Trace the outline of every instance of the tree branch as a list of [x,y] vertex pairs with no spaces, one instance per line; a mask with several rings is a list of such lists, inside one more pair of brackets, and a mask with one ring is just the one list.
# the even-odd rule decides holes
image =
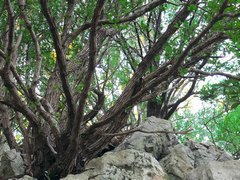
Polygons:
[[240,12],[236,13],[237,14],[231,13],[227,12],[229,13],[224,13],[220,16],[227,17],[232,17],[230,18],[239,17],[240,16]]
[[228,0],[225,0],[222,5],[219,11],[212,19],[208,24],[202,31],[202,32],[197,35],[188,45],[175,62],[169,71],[174,72],[175,72],[176,68],[178,68],[178,67],[186,57],[192,48],[193,47],[198,43],[201,39],[214,25],[216,23],[223,18],[221,15],[223,12],[227,7]]
[[20,86],[23,91],[24,91],[25,95],[29,100],[30,98],[29,92],[28,92],[26,87],[25,86],[23,81],[17,72],[15,67],[12,65],[11,64],[10,69],[13,75],[17,81],[17,82]]
[[32,89],[29,89],[29,93],[31,97],[31,99],[34,103],[37,109],[37,110],[40,114],[45,120],[48,124],[50,128],[52,131],[52,132],[56,138],[60,137],[60,131],[57,120],[53,117],[53,115],[46,111],[42,105],[41,104],[41,103],[38,98],[34,92],[32,92]]
[[94,89],[94,91],[98,96],[98,100],[95,106],[94,106],[92,111],[88,114],[84,116],[84,120],[82,121],[86,124],[89,120],[91,120],[97,115],[104,103],[105,96],[104,93],[99,91],[100,90]]
[[131,133],[137,132],[148,133],[152,133],[150,134],[155,133],[166,133],[171,134],[169,133],[174,134],[190,134],[190,130],[191,131],[194,129],[190,129],[188,130],[183,132],[181,131],[147,131],[139,129],[132,129],[134,130],[130,130],[122,133],[106,134],[100,134],[103,136],[111,136],[109,137],[116,136],[122,136],[127,135]]
[[4,59],[6,59],[5,53],[0,49],[0,56]]
[[[181,54],[178,59],[174,61],[172,67],[168,68],[170,69],[168,70],[160,76],[150,83],[145,87],[138,93],[133,97],[135,99],[139,97],[149,89],[151,89],[156,86],[160,83],[167,79],[169,76],[173,74],[173,72],[176,72],[182,62],[186,57],[192,48],[193,47],[197,44],[206,33],[212,28],[214,24],[223,18],[217,13],[202,32],[195,38],[190,42],[186,48]],[[199,50],[202,48],[200,47],[197,49]],[[177,16],[180,16],[180,12],[179,15]],[[179,21],[175,22],[176,23]],[[146,64],[145,66],[147,66]]]
[[31,156],[32,150],[30,148],[29,138],[28,135],[27,130],[24,126],[22,121],[21,116],[19,112],[15,111],[15,115],[19,126],[24,138],[23,144],[25,152],[26,152],[26,156],[28,168],[30,173],[31,173]]
[[88,70],[86,76],[84,80],[84,86],[81,92],[80,96],[79,105],[77,111],[77,113],[74,119],[74,123],[68,123],[68,125],[67,129],[70,130],[72,129],[72,140],[76,140],[78,136],[79,132],[80,126],[84,118],[84,112],[86,101],[87,98],[90,90],[90,88],[96,65],[97,49],[97,43],[96,45],[97,40],[96,35],[97,35],[96,30],[103,6],[105,1],[103,0],[98,0],[94,13],[92,20],[89,41],[89,59]]
[[54,155],[57,155],[58,154],[54,149],[50,143],[48,135],[46,139],[47,140],[47,144],[50,149]]
[[15,138],[13,134],[13,130],[12,129],[10,120],[9,115],[9,110],[7,106],[3,104],[0,104],[1,121],[2,123],[3,132],[6,137],[8,144],[11,150],[12,149],[16,149],[16,151],[19,151],[19,148]]
[[38,41],[36,35],[30,22],[28,19],[28,18],[24,11],[25,1],[26,0],[19,0],[19,7],[21,11],[21,17],[25,23],[34,44],[35,51],[36,55],[36,62],[34,74],[31,86],[32,89],[35,93],[35,89],[38,83],[38,82],[40,71],[41,66],[42,62],[42,56]]
[[237,76],[230,74],[217,71],[218,72],[208,72],[204,71],[191,67],[190,69],[189,67],[189,72],[194,72],[205,75],[210,76],[218,75],[227,77],[231,79],[235,79],[240,81],[240,76]]
[[[75,0],[70,0],[66,1],[68,2],[68,8],[66,14],[63,16],[65,17],[64,21],[64,25],[62,33],[62,42],[63,42],[65,42],[68,36],[68,33],[71,26],[72,16],[72,15],[74,11],[75,4]],[[63,43],[62,46],[63,44],[63,48],[66,53],[67,47],[68,49],[68,46],[64,47],[66,45]]]
[[[14,45],[14,34],[15,20],[13,8],[12,8],[10,0],[5,0],[8,13],[9,30],[8,33],[8,45],[7,49],[8,53],[8,58],[12,59],[12,49]],[[6,66],[10,67],[10,62],[8,59],[6,62]]]
[[60,39],[58,29],[53,16],[50,9],[48,0],[40,0],[42,11],[44,15],[48,22],[52,36],[54,43],[54,47],[56,51],[57,56],[57,60],[60,70],[60,76],[62,84],[63,90],[65,94],[68,107],[68,112],[70,121],[74,121],[73,120],[75,116],[75,112],[76,110],[74,102],[72,95],[70,84],[68,78],[66,62],[65,55],[62,48],[62,44]]
[[40,121],[36,116],[28,107],[22,99],[19,94],[17,89],[15,85],[12,81],[10,77],[10,71],[8,68],[4,67],[4,69],[0,70],[0,75],[2,78],[4,82],[5,87],[8,89],[10,96],[11,104],[8,103],[8,105],[15,110],[20,112],[30,121],[39,127],[40,130],[42,135],[46,135],[48,134],[47,130],[42,127]]
[[[164,87],[170,83],[172,80],[173,82],[173,78],[171,78],[167,81],[165,81],[163,82],[154,89],[154,92],[147,95],[142,98],[141,98],[140,102],[145,102],[157,97],[159,94],[166,93],[179,87],[180,85],[178,83],[173,86],[174,87],[168,88],[164,90]],[[180,84],[182,84],[181,82]]]
[[195,87],[196,83],[198,79],[198,78],[196,75],[195,77],[190,88],[184,97],[181,98],[175,103],[174,104],[170,110],[167,114],[166,119],[170,118],[170,117],[175,111],[179,105],[181,103],[188,99],[192,94],[193,91]]
[[[126,17],[120,18],[118,20],[117,24],[126,23],[124,22],[129,22],[137,18],[150,11],[158,6],[159,6],[166,2],[165,0],[155,0],[140,8],[140,10]],[[68,43],[72,42],[80,33],[91,27],[91,22],[87,22],[85,23],[70,35],[68,39],[67,38]],[[98,21],[98,25],[115,24],[115,21],[114,23],[112,22],[108,19],[103,19]]]
[[[170,24],[165,32],[152,47],[149,51],[147,55],[143,58],[143,60],[139,65],[137,71],[136,71],[124,90],[124,91],[115,103],[113,107],[101,118],[105,119],[103,121],[99,121],[94,124],[87,129],[84,133],[89,134],[87,133],[92,133],[94,132],[96,128],[101,127],[111,122],[114,118],[115,117],[120,114],[127,108],[132,106],[137,100],[138,99],[150,89],[158,85],[160,81],[154,83],[153,82],[151,87],[148,86],[142,90],[132,97],[132,93],[136,84],[140,78],[144,77],[143,76],[150,66],[155,59],[159,52],[163,47],[163,46],[167,41],[178,29],[175,25],[180,24],[185,21],[185,20],[191,12],[187,9],[190,4],[196,4],[198,0],[193,0],[188,2],[185,6],[178,14]],[[169,77],[164,75],[160,77],[162,82],[163,81]],[[165,74],[170,74],[174,72],[168,70]]]
[[203,50],[212,44],[217,42],[218,41],[222,39],[226,39],[230,36],[225,33],[221,32],[219,33],[213,33],[213,35],[205,40],[205,41],[198,45],[194,48],[191,51],[191,56],[193,56],[200,52],[203,52]]

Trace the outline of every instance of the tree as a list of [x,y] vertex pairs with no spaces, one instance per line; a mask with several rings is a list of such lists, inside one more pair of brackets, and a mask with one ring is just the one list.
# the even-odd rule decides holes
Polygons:
[[239,81],[238,81],[234,79],[224,79],[218,83],[214,83],[214,84],[207,83],[199,92],[200,98],[206,101],[213,102],[211,101],[215,101],[219,103],[222,103],[224,107],[226,112],[227,112],[231,109],[236,109],[240,104],[240,88]]
[[[176,111],[171,117],[171,121],[173,121],[176,131],[181,131],[184,129],[193,128],[194,130],[192,133],[184,136],[179,136],[179,138],[184,144],[187,139],[191,139],[196,140],[200,142],[208,140],[214,143],[214,144],[229,152],[235,159],[239,159],[240,155],[239,136],[239,132],[240,104],[239,95],[240,91],[239,81],[234,79],[219,79],[218,78],[219,82],[213,81],[215,83],[211,83],[212,80],[205,82],[206,84],[202,86],[200,90],[195,89],[195,96],[199,96],[203,103],[203,108],[199,109],[196,113],[191,112],[189,105]],[[239,62],[233,65],[230,57],[230,64],[228,59],[226,60],[228,65],[224,67],[224,69],[231,72],[235,68],[239,69]],[[219,64],[219,68],[223,68],[224,60]]]
[[224,102],[221,103],[214,102],[195,113],[188,110],[186,110],[180,113],[179,114],[175,112],[171,119],[173,121],[176,131],[180,131],[184,129],[191,128],[195,129],[192,133],[184,136],[179,136],[179,139],[184,143],[189,139],[195,140],[199,142],[205,141],[209,141],[220,147],[231,154],[235,159],[239,159],[240,155],[239,136],[239,131],[240,123],[239,125],[240,105],[235,109],[228,110]]
[[[202,0],[174,1],[157,0],[149,1],[140,0],[132,1],[123,0],[119,1],[112,0],[84,1],[71,0],[63,1],[33,0],[13,2],[9,0],[0,3],[1,9],[0,32],[1,37],[0,64],[1,88],[0,104],[1,114],[1,125],[10,147],[19,150],[23,150],[27,155],[29,170],[35,177],[44,178],[46,171],[53,180],[71,173],[83,172],[85,166],[92,158],[96,157],[115,135],[125,128],[132,128],[141,122],[141,115],[145,115],[146,102],[148,102],[147,114],[167,119],[175,112],[179,105],[192,95],[198,82],[208,75],[220,75],[240,81],[240,77],[232,74],[217,71],[216,65],[221,62],[219,52],[230,52],[239,57],[240,18],[239,1],[235,0],[206,1]],[[19,146],[14,136],[16,132],[23,135],[23,147]],[[184,95],[183,90],[186,85],[191,85]],[[136,107],[139,117],[134,113]]]

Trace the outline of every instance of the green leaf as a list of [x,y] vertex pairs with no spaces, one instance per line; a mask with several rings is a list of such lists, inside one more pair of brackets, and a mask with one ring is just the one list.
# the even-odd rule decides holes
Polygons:
[[192,4],[188,6],[188,10],[190,11],[195,10],[197,10],[197,6],[196,6]]
[[174,26],[175,28],[179,28],[179,24],[177,22]]
[[181,76],[183,76],[190,70],[188,69],[184,69],[180,68],[179,73],[180,71]]
[[234,103],[231,107],[231,109],[236,109],[240,104],[240,102],[236,102],[238,103]]

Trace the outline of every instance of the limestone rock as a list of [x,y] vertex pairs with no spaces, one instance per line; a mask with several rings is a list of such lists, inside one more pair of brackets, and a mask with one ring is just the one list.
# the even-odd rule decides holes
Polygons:
[[[9,151],[10,149],[10,148],[7,144],[4,144],[0,145],[0,159],[4,153],[5,152]],[[1,164],[1,163],[0,162],[0,164]]]
[[[163,133],[154,133],[148,134],[146,133],[136,132],[128,135],[124,140],[114,151],[105,153],[101,157],[93,159],[89,162],[84,172],[77,175],[69,175],[61,180],[87,180],[91,179],[98,180],[123,180],[121,179],[132,180],[231,180],[240,180],[240,161],[234,160],[232,156],[210,142],[205,142],[199,143],[195,141],[189,140],[185,145],[179,144],[178,140],[175,135]],[[0,136],[0,177],[6,177],[15,176],[20,174],[24,174],[25,166],[22,158],[24,154],[21,155],[14,150],[10,150],[6,144],[3,136]],[[170,121],[165,120],[153,117],[148,117],[139,128],[148,131],[172,131],[172,125]],[[25,176],[19,179],[22,180],[34,180],[29,176]]]
[[[168,147],[172,145],[171,139],[173,139],[172,134],[160,133],[150,133],[152,134],[147,133],[135,132],[136,133],[129,134],[121,144],[114,150],[115,152],[127,149],[134,149],[142,152],[146,152],[150,153],[157,159],[158,159],[165,154]],[[172,123],[169,121],[157,118],[152,116],[153,117],[148,117],[139,127],[140,129],[148,131],[162,131],[166,130],[168,131],[172,131]]]
[[12,150],[7,151],[2,154],[1,161],[0,171],[0,175],[4,177],[15,176],[17,175],[24,174],[25,170],[25,167],[24,162],[19,152],[15,152],[17,151],[14,149],[10,149]]
[[[20,180],[38,180],[30,176],[26,175],[22,176],[24,177],[17,179]],[[15,178],[13,179],[8,179],[11,180],[17,180]]]
[[199,144],[199,143],[195,141],[189,140],[186,144],[186,146],[179,144],[173,147],[169,147],[167,156],[163,158],[159,161],[162,167],[168,175],[170,180],[180,180],[184,179],[189,172],[190,171],[202,165],[208,164],[210,162],[215,161],[219,161],[223,162],[224,161],[233,160],[233,157],[210,142],[204,142]]
[[91,178],[98,180],[120,180],[124,179],[139,180],[167,180],[167,176],[159,164],[156,159],[155,159],[148,153],[141,152],[134,150],[128,149],[123,151],[115,152],[110,152],[106,153],[101,157],[91,160],[87,166],[86,171],[81,174],[77,175],[69,175],[65,178],[61,180],[87,180]]
[[200,143],[200,144],[196,141],[189,140],[186,144],[191,150],[194,155],[195,163],[194,161],[194,166],[195,168],[207,163],[211,161],[219,161],[223,162],[224,161],[233,160],[233,157],[229,154],[222,150],[218,147],[214,147],[216,146],[212,143],[210,142],[204,142]]
[[6,137],[4,135],[0,135],[0,145],[4,144],[6,141]]
[[189,172],[184,179],[185,180],[239,180],[240,178],[240,161],[238,160],[230,160],[232,161],[220,162],[213,161],[198,167]]
[[[6,138],[3,134],[3,136],[0,135],[0,160],[1,158],[5,152],[6,152],[10,150],[10,148],[6,143]],[[1,160],[0,162],[0,167],[1,165]]]
[[171,148],[169,148],[170,153],[164,158],[160,160],[160,164],[167,174],[169,174],[169,179],[174,180],[182,180],[188,172],[194,168],[194,156],[190,149],[187,147],[181,144],[179,144]]

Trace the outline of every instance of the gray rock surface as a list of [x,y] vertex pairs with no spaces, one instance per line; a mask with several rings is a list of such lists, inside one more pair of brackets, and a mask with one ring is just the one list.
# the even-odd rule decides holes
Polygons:
[[[172,144],[171,139],[173,139],[174,138],[172,134],[160,133],[153,133],[149,134],[149,133],[136,132],[127,136],[123,142],[114,150],[115,152],[127,149],[134,149],[142,152],[146,152],[150,153],[157,159],[158,159],[166,153],[168,147]],[[153,117],[149,117],[139,126],[139,130],[140,129],[148,131],[172,131],[172,123],[169,121],[162,119],[157,118],[152,116]]]
[[[210,142],[203,142],[199,144],[198,142],[190,140],[184,145],[178,143],[178,140],[175,135],[163,133],[154,133],[148,134],[146,133],[136,132],[132,134],[129,134],[119,146],[112,152],[106,152],[103,156],[91,160],[83,173],[76,175],[69,175],[61,180],[87,180],[91,179],[100,180],[120,180],[124,179],[129,180],[240,180],[240,161],[234,160],[232,156]],[[10,150],[8,146],[5,142],[7,140],[2,136],[0,136],[0,156],[1,160],[0,169],[0,176],[5,177],[14,176],[25,173],[25,166],[22,157],[24,154],[21,155],[14,150]],[[171,122],[166,120],[151,117],[146,119],[142,125],[138,128],[148,131],[157,131],[172,130],[172,126]],[[34,180],[29,176],[25,176],[19,180]]]
[[[24,177],[17,179],[20,180],[38,180],[30,176],[26,175],[22,176]],[[16,180],[16,178],[12,179],[8,179],[11,180]]]
[[195,161],[194,162],[194,168],[198,167],[211,161],[219,161],[223,162],[224,161],[233,160],[233,157],[229,154],[222,150],[218,147],[213,144],[214,143],[208,142],[204,142],[200,143],[200,144],[196,141],[189,140],[186,144],[192,152],[194,156]]
[[240,161],[238,160],[230,160],[232,161],[220,162],[213,161],[198,167],[189,172],[184,179],[185,180],[240,180]]
[[91,160],[87,166],[85,172],[81,174],[77,175],[69,175],[65,178],[61,180],[87,180],[91,178],[99,180],[124,180],[122,179],[131,180],[167,180],[167,176],[155,158],[154,158],[148,153],[141,152],[134,150],[129,149],[117,152],[109,152],[105,154],[101,157]]
[[25,168],[24,162],[19,152],[15,152],[17,151],[14,149],[10,149],[12,150],[7,151],[2,154],[1,161],[0,172],[0,176],[6,177],[20,175],[25,173]]
[[193,169],[213,161],[219,161],[221,162],[226,161],[233,160],[233,157],[218,147],[215,147],[215,145],[209,142],[198,143],[195,141],[189,140],[186,144],[186,146],[179,144],[173,147],[169,147],[168,151],[169,151],[167,156],[163,158],[159,161],[162,167],[166,172],[171,180],[181,180]]
[[[9,151],[10,149],[8,145],[6,143],[6,139],[4,135],[2,137],[0,134],[0,160],[1,158],[5,152]],[[0,162],[0,167],[1,165],[1,160]]]
[[165,170],[168,175],[169,173],[169,179],[174,180],[179,180],[183,179],[188,172],[194,168],[193,166],[194,164],[194,156],[191,150],[187,147],[181,144],[176,145],[176,146],[169,148],[169,155],[159,161],[161,165],[161,167]]

